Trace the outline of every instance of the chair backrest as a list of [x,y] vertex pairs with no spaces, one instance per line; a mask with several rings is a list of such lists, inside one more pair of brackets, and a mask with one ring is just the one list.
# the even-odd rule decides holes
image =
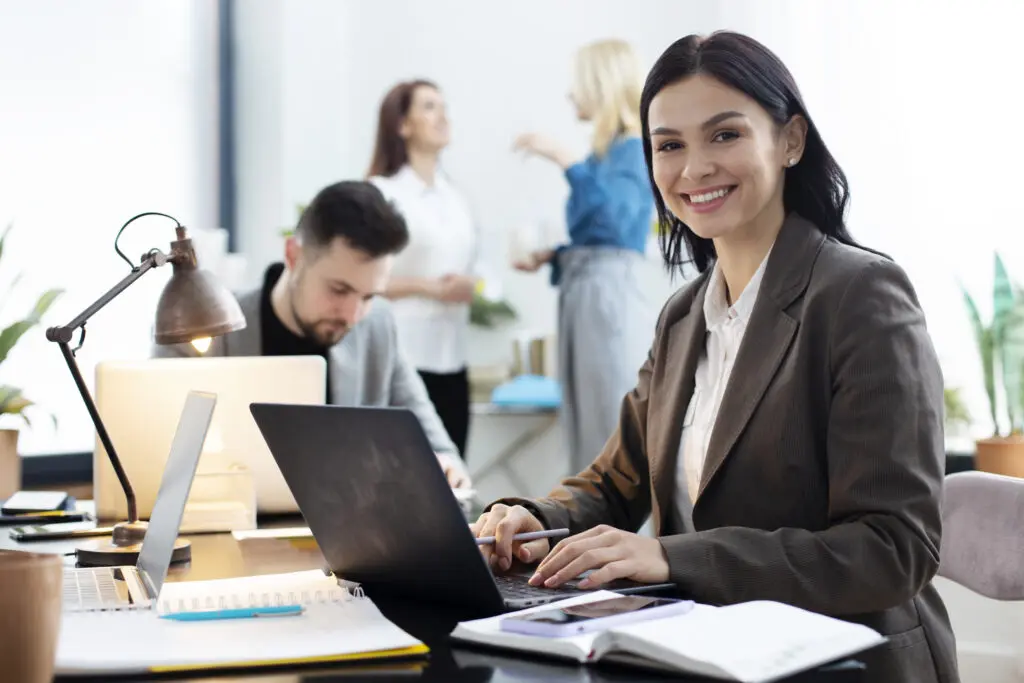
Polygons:
[[939,575],[956,582],[982,595],[999,600],[1024,600],[1024,479],[968,470],[946,476],[942,511],[943,529]]

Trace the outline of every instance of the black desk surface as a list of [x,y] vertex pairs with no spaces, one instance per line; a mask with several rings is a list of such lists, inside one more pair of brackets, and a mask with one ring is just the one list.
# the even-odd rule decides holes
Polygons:
[[[444,681],[452,683],[501,683],[550,681],[584,683],[666,681],[670,680],[695,681],[707,679],[648,674],[639,670],[605,666],[585,667],[503,651],[467,647],[448,640],[448,635],[463,615],[454,609],[403,602],[399,604],[378,596],[371,596],[386,616],[402,628],[428,645],[432,651],[427,659],[369,666],[347,664],[254,671],[236,671],[217,676],[206,674],[198,678],[184,675],[154,677],[147,680],[165,679],[198,681],[272,683],[328,682],[333,680],[381,683],[389,681]],[[239,542],[227,533],[187,535],[192,545],[191,563],[171,566],[168,581],[203,580],[315,569],[322,566],[322,557],[312,541],[258,540]],[[869,679],[860,664],[850,661],[790,679],[791,683],[845,683]],[[77,541],[17,543],[9,538],[9,528],[0,527],[0,547],[63,554],[72,552]],[[261,526],[302,526],[301,518],[275,520]],[[90,679],[57,677],[58,681],[85,681]],[[67,558],[68,566],[73,566],[73,555]],[[116,643],[116,634],[111,633],[111,645]]]

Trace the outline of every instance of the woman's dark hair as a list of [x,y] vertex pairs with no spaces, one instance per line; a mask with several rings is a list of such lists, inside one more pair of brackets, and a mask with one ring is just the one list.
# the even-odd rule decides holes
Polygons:
[[412,105],[415,92],[419,87],[427,87],[438,90],[435,84],[427,80],[419,79],[396,84],[384,97],[380,107],[374,151],[367,177],[378,176],[392,177],[408,160],[406,143],[400,134],[400,130],[403,120],[408,114]]
[[[786,124],[794,115],[801,115],[807,122],[805,149],[799,163],[787,169],[783,194],[784,211],[797,213],[817,226],[824,234],[846,244],[857,245],[846,229],[844,218],[849,198],[849,186],[845,175],[826,147],[805,106],[793,76],[777,56],[754,39],[734,32],[719,31],[706,38],[693,34],[678,40],[666,49],[649,72],[642,92],[640,109],[643,147],[658,214],[661,252],[669,269],[690,261],[703,273],[716,257],[713,241],[699,237],[686,225],[668,211],[654,181],[648,116],[652,100],[664,88],[687,77],[704,74],[745,94],[759,103],[779,126]],[[689,260],[683,254],[684,239],[689,253]]]

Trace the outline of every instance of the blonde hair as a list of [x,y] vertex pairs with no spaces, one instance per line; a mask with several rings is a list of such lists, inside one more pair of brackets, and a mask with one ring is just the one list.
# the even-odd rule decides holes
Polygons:
[[623,40],[609,39],[591,43],[581,48],[576,54],[574,73],[573,96],[578,106],[590,115],[594,127],[592,145],[597,156],[603,156],[617,137],[624,134],[640,135],[641,127],[639,108],[643,82],[643,77],[637,57],[629,44]]

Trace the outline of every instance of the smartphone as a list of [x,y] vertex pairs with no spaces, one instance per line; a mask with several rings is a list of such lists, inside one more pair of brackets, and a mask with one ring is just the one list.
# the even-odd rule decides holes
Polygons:
[[541,610],[524,614],[512,615],[501,619],[499,623],[501,630],[514,633],[555,637],[572,636],[645,620],[662,618],[686,613],[693,609],[694,601],[678,599],[625,595],[612,598],[559,608]]
[[24,542],[35,541],[63,540],[78,538],[104,536],[111,535],[114,527],[106,526],[97,526],[96,521],[84,521],[67,523],[34,525],[13,527],[10,531],[10,537],[15,540]]
[[5,515],[11,515],[60,510],[66,509],[68,502],[69,495],[64,492],[46,491],[17,491],[3,503],[0,512]]

